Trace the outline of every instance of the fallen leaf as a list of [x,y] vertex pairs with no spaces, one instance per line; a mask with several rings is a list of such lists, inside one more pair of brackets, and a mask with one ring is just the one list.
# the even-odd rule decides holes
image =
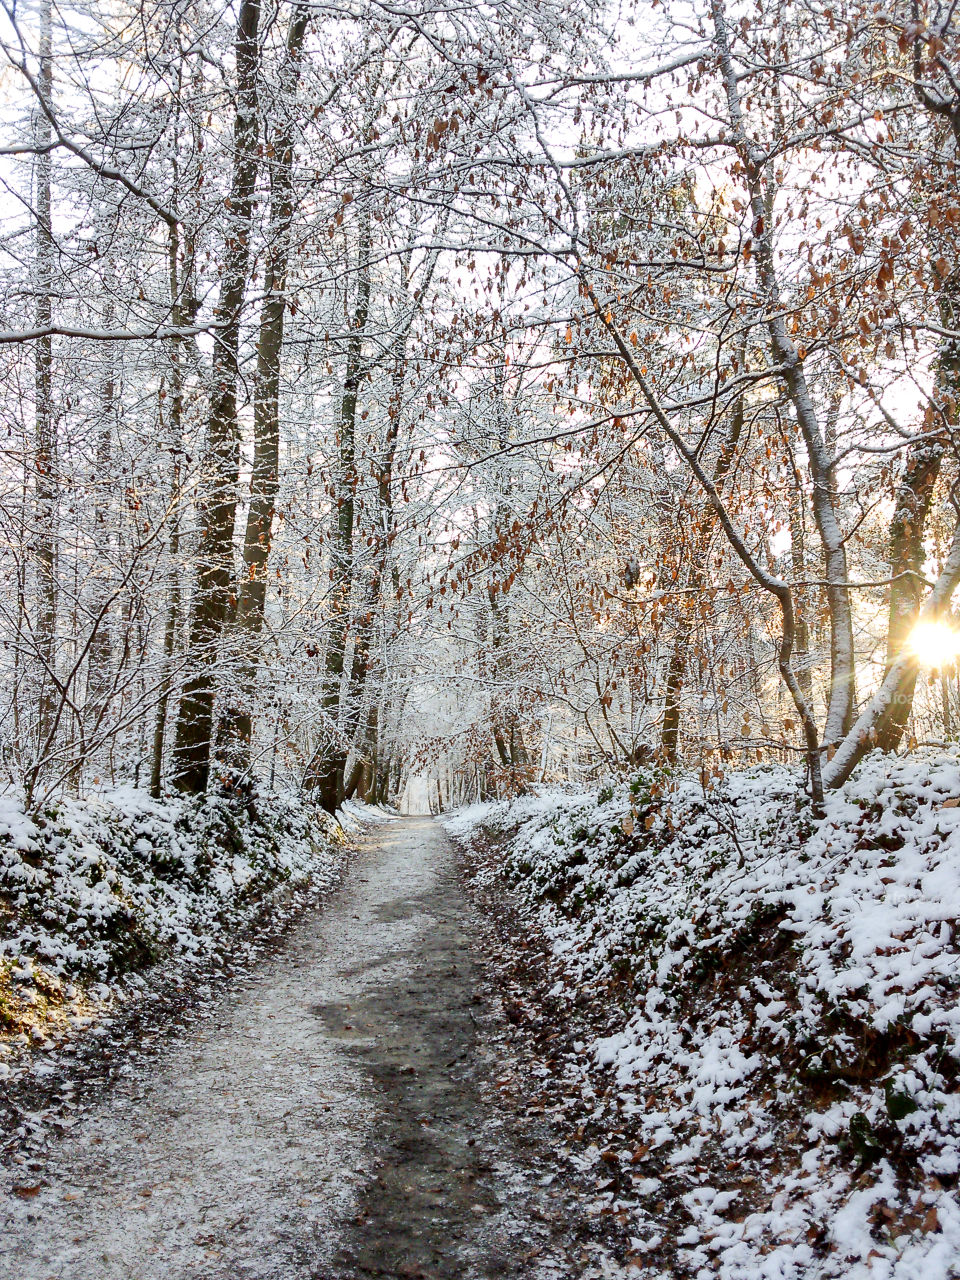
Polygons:
[[924,1233],[928,1233],[938,1231],[940,1227],[938,1214],[936,1206],[931,1206],[925,1216],[921,1225],[921,1229]]
[[14,1194],[23,1199],[29,1199],[34,1197],[40,1193],[40,1184],[32,1186],[28,1186],[22,1185],[13,1187]]

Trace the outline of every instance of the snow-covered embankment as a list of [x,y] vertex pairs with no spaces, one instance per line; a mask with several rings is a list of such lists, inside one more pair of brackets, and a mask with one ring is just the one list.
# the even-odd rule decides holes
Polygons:
[[448,823],[478,856],[477,890],[509,902],[527,936],[539,937],[545,968],[526,998],[555,1023],[540,1078],[554,1081],[552,1110],[580,1163],[595,1163],[604,1208],[629,1223],[634,1255],[652,1274],[791,1278],[829,1276],[940,1280],[960,1275],[960,1092],[960,952],[956,933],[960,890],[960,757],[944,754],[896,760],[874,755],[843,790],[829,797],[826,818],[814,823],[795,774],[783,768],[761,768],[709,780],[648,774],[596,794],[553,793],[463,811]]
[[145,985],[144,971],[162,961],[179,965],[186,975],[196,962],[229,950],[240,933],[269,911],[281,914],[294,889],[320,890],[335,880],[344,854],[341,826],[298,798],[269,795],[153,800],[143,792],[124,787],[79,801],[66,800],[30,818],[12,796],[0,796],[0,1079],[25,1066],[29,1045],[46,1045],[102,1017],[109,1006],[135,995]]

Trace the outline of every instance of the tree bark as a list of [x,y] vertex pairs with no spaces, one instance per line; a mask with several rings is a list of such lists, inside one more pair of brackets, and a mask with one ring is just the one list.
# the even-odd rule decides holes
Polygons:
[[[789,521],[792,569],[794,581],[803,581],[807,575],[806,537],[800,473],[794,466],[789,509]],[[810,635],[806,616],[807,588],[795,587],[796,605],[796,634],[797,678],[806,700],[812,705],[813,699],[812,674],[810,668]]]
[[[27,792],[33,792],[52,744],[56,718],[56,676],[58,452],[52,394],[52,337],[48,334],[37,339],[35,351],[35,429],[34,456],[37,523],[35,541],[37,607],[35,628],[39,686],[36,752]],[[43,100],[34,125],[35,141],[38,148],[35,171],[36,231],[36,300],[35,321],[37,329],[49,328],[52,323],[52,297],[54,274],[54,249],[52,219],[52,126],[43,107],[52,108],[53,77],[51,0],[42,0],[38,87]]]
[[321,806],[332,814],[342,801],[344,792],[344,771],[348,752],[340,720],[342,686],[350,623],[350,608],[354,582],[353,544],[354,540],[356,469],[356,421],[360,387],[364,378],[363,345],[369,312],[371,288],[369,224],[364,222],[359,241],[359,273],[338,423],[339,478],[337,486],[337,510],[333,536],[332,557],[335,580],[331,620],[324,665],[324,680],[321,707],[324,717],[323,731],[325,738],[310,764],[305,783],[316,791]]
[[826,745],[838,742],[851,727],[856,709],[855,664],[852,616],[845,545],[836,505],[834,467],[806,379],[802,357],[789,332],[781,304],[773,237],[772,203],[764,197],[764,176],[769,167],[760,147],[749,138],[742,115],[737,77],[728,42],[723,0],[712,0],[714,30],[733,134],[745,171],[753,223],[757,275],[763,296],[772,353],[791,402],[805,443],[812,482],[813,514],[823,548],[827,586],[826,591],[831,627],[831,675],[823,737]]
[[[945,448],[939,440],[932,439],[911,446],[906,457],[888,537],[888,555],[892,580],[889,599],[887,655],[884,676],[888,674],[908,641],[921,604],[923,589],[924,529]],[[917,665],[912,665],[893,694],[893,703],[876,744],[885,751],[895,751],[900,743],[912,708],[917,674]]]
[[239,473],[239,427],[237,417],[237,391],[241,313],[249,269],[251,223],[258,162],[258,114],[257,91],[259,0],[240,0],[236,44],[237,101],[233,138],[234,160],[228,230],[224,247],[223,283],[216,317],[222,327],[217,331],[213,369],[213,383],[199,507],[200,532],[190,625],[190,651],[195,670],[185,684],[179,708],[173,755],[173,781],[181,791],[201,794],[208,784],[216,693],[216,668],[234,580],[233,545]]
[[[153,737],[150,784],[150,793],[155,799],[161,795],[168,710],[171,691],[172,665],[182,613],[179,555],[180,550],[181,458],[183,443],[184,380],[183,341],[177,331],[185,323],[193,323],[198,307],[194,289],[195,241],[189,231],[183,240],[184,256],[183,272],[180,265],[181,238],[179,221],[169,224],[168,249],[168,283],[173,333],[169,340],[170,417],[169,428],[169,444],[171,455],[171,471],[168,510],[170,533],[167,550],[170,563],[167,575],[166,610],[158,700]],[[180,170],[174,155],[173,178],[175,189],[180,186]]]
[[[896,714],[903,689],[916,680],[917,660],[909,649],[900,650],[880,686],[823,772],[824,785],[834,789],[846,782],[861,759],[878,745],[881,735],[885,733],[889,719]],[[951,597],[960,583],[960,521],[958,521],[949,553],[935,585],[917,616],[920,622],[935,621],[949,611]]]
[[[109,614],[110,584],[108,574],[110,533],[108,492],[112,486],[111,470],[116,412],[115,352],[112,344],[104,343],[105,366],[100,391],[100,422],[97,434],[96,461],[95,544],[102,562],[94,582],[91,604],[94,630],[88,646],[86,694],[84,706],[85,733],[97,734],[108,708],[112,682],[112,639]],[[104,316],[104,328],[109,331],[113,322],[113,306],[108,304]]]
[[676,762],[679,747],[681,700],[690,634],[690,627],[686,619],[682,619],[678,629],[668,668],[665,693],[664,715],[662,720],[660,751],[665,762],[672,764]]
[[[692,627],[689,616],[685,615],[680,618],[677,634],[668,669],[660,749],[664,760],[672,765],[678,757],[680,733],[681,701]],[[722,492],[724,482],[734,459],[744,426],[744,402],[740,397],[734,407],[728,432],[722,444],[714,466],[713,483],[718,493]],[[706,583],[703,562],[708,550],[710,538],[716,524],[716,513],[713,507],[707,502],[700,516],[691,551],[690,585],[701,589]]]
[[234,700],[225,714],[223,739],[229,765],[241,772],[249,769],[258,664],[258,649],[265,618],[267,570],[272,541],[280,457],[279,391],[287,301],[286,292],[294,208],[293,167],[295,148],[295,97],[300,80],[302,51],[310,14],[308,6],[298,3],[291,16],[281,77],[283,122],[274,130],[268,254],[264,274],[265,299],[261,313],[254,393],[254,452],[251,494],[245,529],[242,579],[238,589],[234,637],[239,657]]

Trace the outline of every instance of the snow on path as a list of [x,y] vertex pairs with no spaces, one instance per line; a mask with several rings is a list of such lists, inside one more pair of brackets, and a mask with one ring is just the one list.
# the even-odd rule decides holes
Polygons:
[[347,1002],[403,975],[432,917],[410,909],[391,921],[390,903],[414,901],[433,884],[437,844],[429,839],[391,839],[388,825],[358,860],[345,886],[322,914],[299,925],[279,956],[269,959],[253,979],[218,1003],[203,1024],[172,1044],[165,1062],[125,1080],[79,1122],[53,1155],[38,1195],[22,1200],[4,1186],[0,1203],[0,1279],[11,1280],[290,1280],[311,1276],[335,1248],[339,1222],[355,1208],[358,1189],[365,1180],[365,1147],[378,1117],[378,1101],[364,1073],[341,1040],[328,1034],[316,1006]]

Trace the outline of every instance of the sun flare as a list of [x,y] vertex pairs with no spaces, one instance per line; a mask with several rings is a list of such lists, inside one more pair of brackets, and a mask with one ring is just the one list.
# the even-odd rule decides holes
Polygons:
[[945,621],[920,622],[914,627],[909,640],[909,648],[923,666],[938,667],[955,661],[960,655],[960,633]]

